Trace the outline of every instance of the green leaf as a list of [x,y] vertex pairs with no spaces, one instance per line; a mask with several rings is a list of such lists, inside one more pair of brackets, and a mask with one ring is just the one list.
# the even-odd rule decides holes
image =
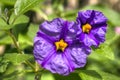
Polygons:
[[0,0],[0,2],[6,4],[10,5],[14,5],[16,1],[17,0]]
[[32,58],[32,56],[28,54],[22,54],[12,53],[8,53],[6,54],[5,54],[3,58],[13,63],[14,64],[18,64],[23,62],[31,58]]
[[19,76],[17,75],[21,73],[19,71],[18,73],[19,67],[18,66],[20,66],[21,69],[22,67],[20,65],[15,65],[9,64],[6,70],[0,78],[3,78],[1,79],[0,80],[18,80],[16,78]]
[[[29,18],[26,16],[25,15],[20,15],[17,19],[16,16],[14,13],[11,15],[9,22],[10,24],[12,24],[13,26],[16,26],[20,24],[28,23],[29,20]],[[14,21],[14,23],[12,23]],[[15,18],[16,18],[16,19]],[[14,20],[15,20],[15,21]],[[22,27],[22,26],[21,26]]]
[[120,80],[120,77],[114,75],[106,72],[100,71],[97,72],[101,75],[103,79],[101,80]]
[[[8,64],[8,62],[3,60],[0,60],[0,73],[2,73],[6,71]],[[1,59],[3,58],[1,57],[0,57]]]
[[19,39],[18,40],[20,43],[21,48],[24,49],[29,46],[33,46],[33,40],[36,34],[39,29],[39,25],[34,24],[30,24],[29,28],[28,29],[27,34],[19,34],[19,38],[18,36]]
[[37,5],[44,0],[17,0],[14,7],[15,9],[15,14],[17,15],[22,14],[26,12],[31,9]]
[[[25,80],[34,80],[35,74],[33,73],[29,74],[26,74],[25,77],[26,77]],[[46,79],[42,79],[40,80],[44,80]]]
[[92,70],[78,70],[80,71],[76,71],[74,72],[78,73],[82,80],[120,80],[120,77],[118,77],[112,74],[105,72],[97,70],[98,71]]
[[94,51],[93,52],[98,54],[102,56],[103,57],[105,57],[111,60],[114,60],[115,56],[114,58],[114,53],[112,49],[106,44],[102,44],[101,46],[100,44],[100,47]]
[[[13,25],[12,29],[13,27],[13,33],[15,36],[17,40],[18,38],[18,36],[21,32],[22,34],[26,33],[28,26],[29,18],[28,17],[24,15],[20,15],[15,21],[13,20],[16,18],[15,14],[12,14],[10,18],[10,19],[9,23]],[[13,23],[12,24],[13,21],[15,22]]]
[[51,72],[46,71],[42,73],[41,80],[56,80]]
[[39,29],[39,25],[34,24],[30,24],[27,34],[30,38],[31,40],[31,42],[33,42],[33,38],[34,38],[36,34]]
[[4,18],[0,17],[0,30],[3,30],[7,25],[8,27],[8,25],[5,20]]
[[13,27],[15,26],[9,25],[3,25],[5,26],[1,26],[0,29],[1,30],[8,30],[12,28]]
[[[113,42],[113,38],[116,37],[114,28],[109,24],[108,25],[106,36],[106,40],[107,44],[111,44]],[[111,39],[111,37],[112,37],[112,38]]]
[[5,72],[7,67],[8,63],[2,63],[4,64],[0,64],[0,73]]
[[11,28],[10,27],[1,17],[0,19],[0,30],[3,30]]
[[30,36],[25,35],[21,35],[20,33],[18,41],[20,42],[20,45],[22,49],[24,49],[29,46],[33,46],[33,41],[30,41],[32,40],[28,37]]
[[[6,44],[10,44],[13,43],[12,39],[10,38],[11,37],[5,34],[1,36],[0,37],[0,44],[2,45]],[[6,35],[6,36],[5,37],[5,35]]]
[[72,73],[66,76],[58,75],[59,74],[54,74],[54,76],[55,80],[81,80],[81,79],[78,74],[74,73]]
[[15,17],[14,13],[10,18],[10,23],[9,21],[10,25],[8,25],[1,17],[0,20],[0,30],[8,30],[14,27],[18,27],[18,26],[22,27],[28,24],[25,23],[28,23],[29,19],[27,16],[23,15],[19,16],[14,22],[12,25],[12,21],[13,21]]
[[82,80],[102,80],[102,78],[100,74],[93,70],[81,70],[78,72],[80,77],[81,77]]
[[55,14],[50,14],[52,15],[48,15],[48,20],[52,20],[57,17],[59,17]]

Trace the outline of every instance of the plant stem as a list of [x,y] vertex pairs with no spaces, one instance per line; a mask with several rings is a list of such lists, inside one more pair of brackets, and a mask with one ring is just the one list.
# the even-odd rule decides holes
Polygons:
[[37,62],[35,62],[35,72],[38,72],[39,70],[39,66]]
[[[39,67],[36,61],[35,64],[35,68],[34,65],[32,63],[27,60],[24,62],[31,67],[36,74],[35,76],[35,80],[41,80],[41,77],[43,69],[41,70],[39,70]],[[16,38],[12,32],[10,31],[12,30],[5,31],[9,34],[8,35],[12,38],[14,44],[18,51],[18,53],[23,54],[25,53],[20,49],[20,48],[19,44]],[[19,15],[17,16],[13,19],[13,20],[11,24],[14,24],[15,21]],[[45,18],[46,19],[47,19],[46,15]],[[9,23],[8,24],[9,26]]]
[[41,80],[41,73],[37,72],[35,76],[34,80]]
[[25,62],[25,63],[30,66],[34,71],[35,69],[34,65],[32,65],[27,59]]
[[[8,34],[12,39],[14,44],[20,54],[24,54],[22,50],[20,49],[19,44],[16,39],[15,37],[10,30],[6,32],[8,33]],[[30,66],[34,71],[35,69],[34,65],[33,65],[28,61],[26,60],[25,63]]]
[[42,73],[44,70],[43,68],[42,70],[38,70],[36,73],[34,80],[41,80]]
[[7,32],[12,39],[15,46],[20,54],[24,54],[20,48],[19,49],[19,44],[16,39],[14,35],[12,34],[10,30],[8,31]]

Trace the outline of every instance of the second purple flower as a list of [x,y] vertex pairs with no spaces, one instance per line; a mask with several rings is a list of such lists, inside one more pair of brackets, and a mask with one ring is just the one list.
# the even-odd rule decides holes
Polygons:
[[78,23],[80,28],[82,32],[78,35],[81,42],[82,41],[84,43],[86,44],[84,45],[91,46],[93,45],[97,47],[98,45],[99,47],[99,44],[105,41],[105,35],[107,27],[107,19],[103,14],[102,12],[93,10],[85,10],[87,11],[82,11],[78,12],[77,23]]

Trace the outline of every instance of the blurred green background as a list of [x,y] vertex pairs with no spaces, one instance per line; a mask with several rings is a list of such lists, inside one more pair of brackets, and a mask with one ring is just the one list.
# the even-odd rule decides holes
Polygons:
[[[76,70],[78,71],[80,70],[81,72],[80,74],[74,73],[73,73],[68,76],[62,76],[55,74],[50,73],[49,71],[45,71],[42,75],[41,80],[92,80],[99,80],[101,79],[97,79],[100,77],[97,73],[100,73],[104,78],[104,80],[120,80],[119,75],[120,77],[120,0],[36,0],[41,3],[37,3],[38,5],[34,4],[31,8],[25,11],[20,13],[16,8],[16,10],[14,14],[15,7],[16,2],[17,0],[0,0],[0,51],[0,80],[34,80],[35,73],[32,71],[30,71],[30,67],[25,64],[15,56],[14,59],[11,54],[17,53],[17,51],[15,47],[11,38],[10,37],[1,26],[5,22],[2,20],[8,21],[9,24],[12,24],[13,20],[15,24],[11,25],[15,27],[10,27],[10,29],[12,28],[12,31],[14,35],[19,43],[21,50],[23,50],[25,54],[29,54],[29,61],[35,64],[35,63],[32,51],[33,49],[33,40],[35,35],[39,28],[39,26],[43,21],[47,20],[51,20],[55,18],[60,17],[66,20],[73,21],[75,21],[78,11],[83,10],[92,9],[101,11],[108,19],[108,27],[106,36],[106,40],[104,44],[100,45],[100,47],[96,50],[93,49],[92,53],[89,55],[87,64],[84,68],[80,69]],[[19,14],[19,17],[14,21],[15,18],[15,14]],[[96,77],[97,76],[98,78],[91,78],[91,75]],[[88,72],[83,71],[88,69]],[[32,2],[27,2],[28,4]],[[23,3],[23,7],[24,9],[24,5]],[[23,58],[23,60],[27,60],[25,59]],[[11,58],[7,58],[10,57],[11,55]],[[30,1],[32,0],[27,0]],[[105,72],[100,72],[103,71]]]

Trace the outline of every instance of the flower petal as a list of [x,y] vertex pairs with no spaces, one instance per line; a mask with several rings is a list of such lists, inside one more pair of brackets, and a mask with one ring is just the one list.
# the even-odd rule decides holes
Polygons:
[[44,66],[45,69],[49,70],[53,73],[56,73],[64,75],[68,75],[70,72],[69,66],[67,65],[65,61],[63,55],[62,57],[62,53],[54,53],[54,54],[51,58],[51,60],[50,58]]
[[98,46],[99,44],[99,43],[93,35],[92,33],[90,34],[86,34],[82,32],[79,36],[79,41],[85,44],[85,45],[91,47],[89,46],[95,45],[93,46]]
[[95,15],[91,24],[92,25],[94,25],[103,24],[107,22],[107,19],[102,12],[98,11],[95,11]]
[[40,27],[40,31],[51,37],[56,38],[54,39],[59,39],[61,30],[62,29],[64,20],[60,19],[61,18],[57,18],[55,19],[50,22],[51,21],[46,21],[41,24]]
[[91,17],[92,10],[85,10],[87,11],[82,11],[78,12],[78,17],[77,18],[78,20],[76,21],[81,21],[83,25],[84,24],[88,21],[87,20]]
[[92,25],[95,25],[105,23],[107,22],[107,18],[104,16],[102,12],[94,10],[85,10],[87,11],[82,11],[78,12],[77,22],[81,21],[82,23],[83,24],[88,23]]
[[[84,67],[86,63],[86,60],[88,55],[91,51],[92,50],[88,47],[79,43],[77,43],[71,46],[72,47],[67,48],[65,53],[68,58],[69,58],[69,62],[71,62],[72,65],[76,68]],[[70,60],[71,60],[72,61],[70,61]]]
[[54,49],[54,47],[51,43],[47,42],[48,41],[40,37],[35,37],[34,42],[34,50],[33,51],[35,59],[37,60],[39,64],[41,64],[46,56],[49,56],[50,54]]
[[93,34],[97,41],[102,42],[106,41],[105,40],[106,27],[108,25],[106,25],[102,26],[101,28],[99,28],[92,30],[91,34],[92,33]]
[[68,28],[68,31],[65,38],[65,41],[71,41],[75,40],[77,35],[79,35],[82,31],[80,27],[80,24],[78,24],[74,22],[68,22],[68,26],[67,24]]

